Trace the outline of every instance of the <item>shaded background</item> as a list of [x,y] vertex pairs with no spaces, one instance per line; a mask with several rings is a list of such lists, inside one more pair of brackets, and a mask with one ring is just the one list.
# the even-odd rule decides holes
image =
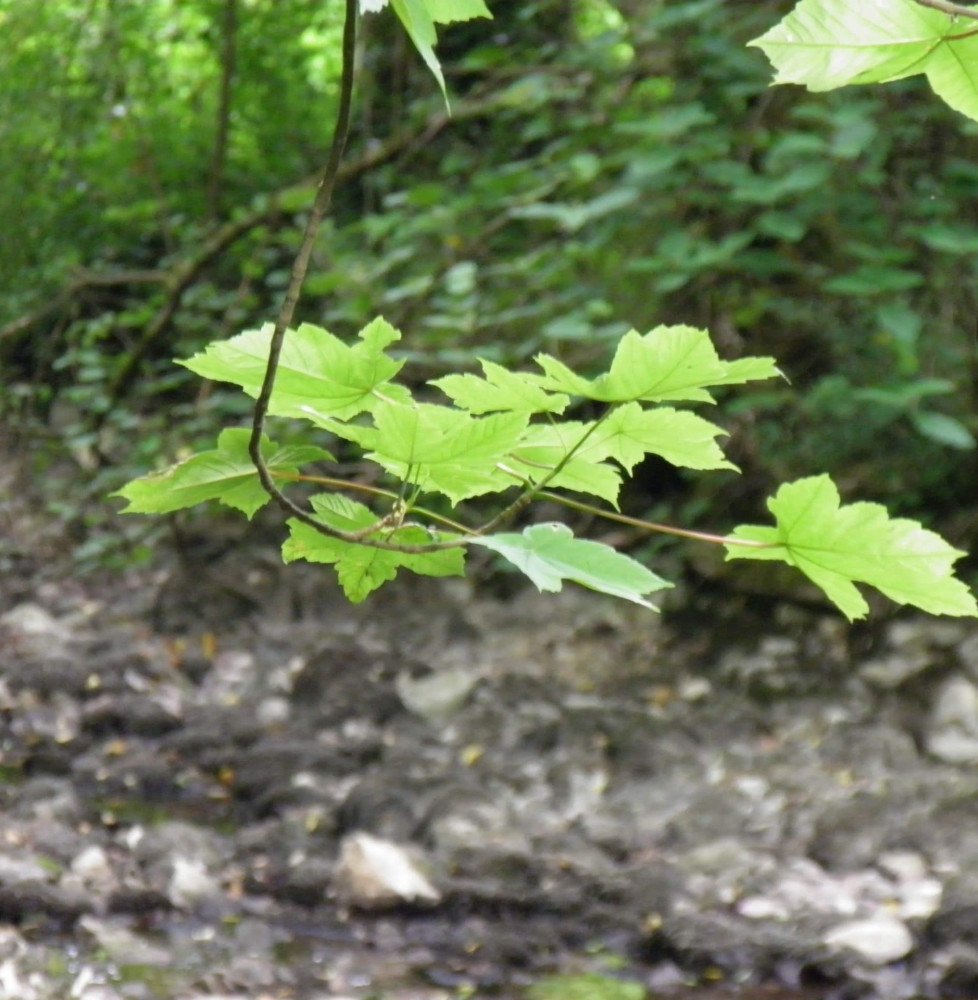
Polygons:
[[[761,52],[744,46],[791,8],[787,3],[496,0],[494,19],[445,30],[439,50],[454,103],[451,121],[428,73],[389,12],[364,18],[355,128],[333,210],[319,243],[298,315],[348,337],[379,312],[403,331],[409,378],[418,382],[485,357],[520,365],[543,348],[586,370],[604,364],[621,333],[674,321],[709,327],[724,356],[773,353],[791,382],[729,394],[718,420],[732,432],[727,450],[746,475],[687,476],[654,459],[641,466],[625,505],[631,513],[719,530],[760,515],[759,502],[782,479],[820,471],[833,473],[848,499],[874,499],[926,521],[968,550],[976,523],[975,403],[978,396],[978,126],[945,108],[919,81],[819,95],[769,86],[770,70]],[[0,233],[0,357],[4,435],[28,453],[50,509],[71,529],[82,565],[147,559],[161,524],[115,518],[103,496],[124,480],[210,443],[220,427],[248,419],[248,401],[171,364],[210,341],[274,318],[312,192],[309,179],[324,162],[334,118],[341,5],[317,0],[0,0]]]

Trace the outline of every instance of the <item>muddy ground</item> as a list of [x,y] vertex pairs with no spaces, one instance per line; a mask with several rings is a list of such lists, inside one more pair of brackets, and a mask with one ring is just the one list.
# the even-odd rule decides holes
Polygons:
[[[553,598],[522,589],[504,599],[409,578],[359,609],[350,608],[319,569],[283,566],[261,541],[160,550],[148,569],[75,577],[64,544],[28,521],[7,517],[0,560],[0,996],[9,1000],[271,1000],[452,1000],[470,997],[518,998],[548,973],[592,974],[640,983],[651,997],[853,998],[978,997],[978,630],[973,624],[908,616],[853,631],[829,611],[683,591],[663,617],[577,589]],[[350,860],[379,842],[404,864],[399,890],[375,886]]]

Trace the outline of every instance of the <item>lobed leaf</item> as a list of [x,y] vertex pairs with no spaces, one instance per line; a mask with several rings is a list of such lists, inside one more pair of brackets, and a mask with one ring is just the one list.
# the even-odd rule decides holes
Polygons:
[[[348,542],[323,535],[310,526],[291,518],[288,522],[290,535],[281,548],[285,563],[301,559],[312,562],[334,565],[342,589],[351,602],[360,603],[374,590],[395,578],[400,567],[419,574],[438,577],[464,574],[464,551],[462,547],[419,554],[404,553]],[[311,498],[311,503],[318,517],[328,526],[346,532],[359,532],[377,523],[378,517],[364,505],[337,494],[320,494]],[[410,525],[373,535],[390,542],[411,545],[422,545],[433,541],[432,536],[422,527]],[[449,540],[452,536],[440,535],[438,540]]]
[[659,326],[643,336],[633,329],[620,342],[608,372],[592,380],[582,378],[557,359],[545,354],[538,355],[536,360],[544,372],[543,376],[526,376],[542,388],[610,403],[638,401],[654,402],[673,401],[714,402],[707,387],[740,383],[750,380],[774,377],[779,374],[772,358],[750,358],[732,362],[721,361],[707,332],[692,326]]
[[[411,397],[407,389],[390,382],[404,364],[386,355],[385,349],[400,338],[400,333],[384,319],[378,317],[361,330],[357,341],[350,346],[324,329],[307,323],[286,333],[268,412],[272,415],[310,419],[320,424],[323,416],[344,420],[370,410],[385,398],[405,401]],[[250,396],[257,398],[264,378],[273,326],[268,323],[259,330],[247,331],[228,340],[211,343],[203,351],[180,363],[201,376],[238,385]]]
[[776,26],[750,44],[762,49],[776,69],[775,83],[799,83],[816,92],[849,85],[891,81],[924,73],[936,94],[958,111],[978,121],[978,37],[949,15],[908,0],[804,0]]
[[617,461],[630,473],[636,464],[649,454],[654,454],[679,467],[695,469],[737,469],[724,456],[715,439],[726,432],[698,415],[668,407],[644,409],[637,403],[629,403],[615,409],[603,420],[582,450],[583,455],[601,454]]
[[562,413],[570,401],[566,395],[549,393],[518,373],[514,373],[493,362],[480,360],[485,378],[470,374],[453,374],[433,380],[429,383],[439,388],[458,406],[474,414],[502,411],[533,413]]
[[500,413],[477,417],[451,407],[428,404],[405,405],[386,401],[378,405],[373,412],[374,426],[337,425],[333,427],[334,432],[355,441],[368,451],[367,457],[397,477],[426,491],[441,492],[456,504],[467,498],[507,489],[514,482],[496,469],[497,464],[516,447],[526,429],[528,418],[527,413]]
[[391,6],[404,27],[412,42],[438,83],[447,108],[449,104],[443,73],[434,49],[437,38],[435,23],[448,23],[467,20],[481,16],[492,17],[482,0],[390,0]]
[[[242,512],[249,518],[270,499],[259,481],[248,450],[251,431],[245,428],[229,428],[220,433],[216,449],[196,454],[162,471],[135,479],[111,495],[124,497],[130,503],[120,513],[162,514],[193,506],[209,500],[216,500]],[[281,449],[266,438],[262,439],[262,453],[270,471],[295,473],[302,464],[317,461],[336,461],[328,452],[313,446],[287,446]]]
[[865,616],[869,608],[854,583],[870,584],[898,603],[909,604],[936,615],[978,616],[978,604],[965,584],[953,576],[953,563],[966,553],[953,549],[943,538],[909,519],[891,519],[883,506],[865,501],[842,506],[836,486],[826,474],[783,485],[767,504],[776,520],[776,527],[739,526],[730,537],[768,544],[769,549],[727,545],[727,559],[779,560],[795,566],[825,592],[850,620]]
[[647,594],[672,586],[634,560],[601,543],[575,538],[569,528],[561,523],[532,525],[520,533],[506,533],[469,539],[471,543],[496,551],[528,576],[540,591],[558,592],[564,580],[569,580],[591,589],[655,609],[645,598]]
[[[606,453],[588,451],[585,443],[569,460],[564,461],[568,453],[582,438],[593,425],[574,421],[564,421],[548,425],[535,425],[528,427],[519,444],[502,465],[521,478],[535,484],[547,479],[547,486],[564,488],[602,498],[616,508],[622,477],[615,468],[602,461]],[[550,478],[552,472],[563,460],[563,465],[558,473]]]

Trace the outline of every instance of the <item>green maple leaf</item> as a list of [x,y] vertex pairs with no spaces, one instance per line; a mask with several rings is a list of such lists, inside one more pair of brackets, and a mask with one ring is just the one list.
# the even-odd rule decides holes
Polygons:
[[[216,449],[196,454],[160,472],[147,475],[133,480],[112,495],[125,497],[130,503],[120,513],[161,514],[189,507],[214,499],[243,513],[249,518],[268,501],[269,497],[261,485],[248,451],[251,430],[243,428],[230,428],[220,432]],[[262,452],[270,471],[295,473],[301,464],[318,461],[335,461],[329,453],[312,446],[289,446],[280,448],[263,437]]]
[[[344,420],[371,409],[383,399],[410,399],[408,390],[390,382],[404,364],[385,355],[385,348],[400,338],[400,333],[382,318],[377,318],[362,330],[357,341],[349,345],[322,328],[307,323],[286,333],[268,413],[272,415],[309,419],[321,424],[323,415]],[[211,343],[203,351],[180,363],[201,376],[238,385],[251,397],[257,398],[264,378],[273,326],[267,324],[259,330],[247,331],[228,340]]]
[[[354,603],[362,602],[372,591],[395,578],[400,567],[419,574],[438,577],[464,574],[464,549],[460,547],[419,554],[412,554],[375,548],[324,536],[305,523],[292,519],[287,522],[291,533],[281,549],[285,563],[300,560],[335,565],[339,582],[349,600]],[[335,494],[321,494],[311,498],[311,503],[318,517],[331,528],[346,532],[359,532],[377,523],[378,517],[364,505]],[[392,531],[386,530],[370,536],[405,545],[422,545],[431,543],[434,539],[424,528],[408,525]],[[450,540],[453,536],[439,534],[438,541]]]
[[478,418],[452,407],[424,404],[381,403],[373,409],[374,426],[335,425],[334,432],[358,443],[368,452],[367,457],[397,477],[426,491],[440,492],[457,504],[465,499],[503,490],[514,484],[514,480],[501,474],[496,466],[519,442],[527,425],[528,413],[498,413]]
[[477,17],[492,17],[482,0],[390,0],[392,7],[423,60],[437,80],[447,107],[448,101],[444,78],[439,61],[433,51],[437,39],[435,23],[449,23],[468,20]]
[[965,554],[951,547],[944,539],[912,520],[891,518],[880,504],[861,502],[842,506],[835,484],[824,474],[783,485],[767,505],[777,521],[776,527],[739,526],[730,537],[769,544],[770,548],[727,547],[727,559],[779,560],[795,566],[821,588],[850,620],[865,616],[869,608],[854,583],[870,584],[896,602],[912,605],[935,615],[978,616],[978,605],[965,584],[953,576],[953,563]]
[[769,378],[779,374],[771,358],[748,358],[733,362],[721,361],[707,332],[691,326],[659,326],[643,336],[633,329],[621,339],[608,372],[592,380],[582,378],[557,359],[544,353],[535,359],[546,374],[524,376],[545,389],[606,402],[714,401],[706,387]]
[[978,121],[978,38],[965,22],[907,0],[875,0],[871,3],[848,0],[803,0],[790,14],[764,35],[749,44],[762,48],[776,69],[775,83],[799,83],[814,91],[824,91],[851,84],[886,82],[924,73],[936,94],[958,111]]
[[501,465],[525,480],[535,484],[545,479],[549,487],[559,487],[599,497],[616,507],[621,484],[621,476],[615,468],[602,461],[606,453],[589,453],[584,445],[564,464],[556,475],[551,475],[554,469],[594,425],[580,422],[565,421],[547,425],[535,425],[528,427],[519,444]]
[[654,609],[645,598],[647,594],[672,586],[634,560],[601,543],[575,538],[569,528],[561,523],[535,525],[527,528],[521,534],[507,533],[469,539],[470,544],[479,545],[497,552],[525,573],[541,591],[558,592],[565,580]]
[[603,420],[581,450],[582,457],[610,457],[617,461],[629,472],[648,454],[658,455],[676,466],[694,469],[737,469],[724,456],[715,439],[726,432],[719,427],[692,413],[667,407],[644,409],[637,403],[629,403],[615,409]]
[[502,411],[534,413],[543,412],[562,413],[570,401],[566,395],[549,393],[525,378],[522,374],[511,372],[497,364],[480,359],[485,378],[470,374],[453,374],[434,380],[429,383],[438,387],[458,406],[474,414]]

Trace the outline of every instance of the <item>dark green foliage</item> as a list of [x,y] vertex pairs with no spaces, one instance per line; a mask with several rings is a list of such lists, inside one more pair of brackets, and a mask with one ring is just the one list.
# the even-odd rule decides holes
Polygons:
[[[516,363],[543,349],[585,371],[601,369],[624,330],[677,321],[710,328],[724,355],[773,354],[793,384],[757,389],[730,403],[738,418],[731,449],[752,500],[773,481],[823,469],[898,510],[940,512],[973,497],[978,295],[975,126],[942,106],[918,83],[817,95],[770,86],[764,56],[744,45],[784,14],[783,3],[725,4],[721,1],[576,3],[495,3],[492,26],[474,22],[446,30],[439,50],[457,117],[444,128],[439,90],[390,17],[367,17],[364,66],[350,159],[355,163],[393,135],[408,137],[392,155],[354,174],[339,188],[298,316],[348,336],[380,312],[405,332],[403,355],[416,382],[451,368],[475,369],[475,356]],[[197,384],[170,360],[267,319],[277,306],[310,192],[306,187],[262,215],[271,195],[310,176],[324,159],[334,110],[340,9],[312,0],[239,5],[228,153],[215,216],[209,193],[222,68],[224,0],[109,2],[0,0],[4,46],[0,58],[0,225],[18,238],[0,241],[0,328],[34,316],[38,320],[0,339],[4,418],[20,427],[33,413],[89,467],[123,461],[113,482],[212,441],[217,428],[247,414],[247,401]],[[194,255],[218,226],[251,213],[258,219],[199,271],[126,382],[119,375],[168,300],[166,280],[87,286],[60,301],[58,295],[85,275],[138,271],[166,277]],[[716,522],[716,500],[704,494],[695,506],[704,522]]]

